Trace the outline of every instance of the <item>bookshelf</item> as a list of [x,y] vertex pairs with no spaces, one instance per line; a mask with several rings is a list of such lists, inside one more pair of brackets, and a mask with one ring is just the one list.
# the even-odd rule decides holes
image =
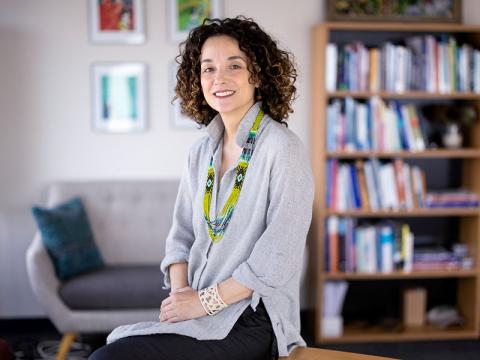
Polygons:
[[[461,185],[480,195],[480,121],[476,122],[470,131],[465,147],[453,150],[441,148],[421,151],[327,151],[327,106],[335,99],[352,98],[359,101],[365,101],[375,96],[385,101],[396,100],[404,102],[443,103],[473,103],[480,106],[480,94],[469,91],[460,92],[390,91],[352,91],[340,90],[326,91],[326,46],[330,42],[364,41],[367,47],[377,46],[386,41],[399,42],[405,37],[417,35],[449,35],[480,49],[480,27],[448,24],[356,23],[336,22],[320,24],[313,29],[312,46],[313,52],[312,73],[311,151],[316,191],[311,236],[315,253],[312,263],[315,267],[313,281],[316,287],[315,341],[321,343],[469,339],[479,338],[480,331],[480,208],[418,208],[407,210],[332,210],[327,207],[327,162],[332,159],[346,162],[374,158],[384,161],[399,159],[406,161],[457,161],[460,165]],[[394,271],[386,273],[328,272],[325,268],[325,246],[326,220],[329,216],[348,217],[356,220],[369,219],[376,221],[384,219],[420,221],[424,219],[440,222],[450,218],[458,222],[458,242],[467,244],[474,263],[473,268],[463,269],[420,271]],[[421,280],[425,284],[442,281],[453,283],[455,304],[466,321],[461,325],[445,329],[441,329],[428,325],[418,328],[405,328],[400,322],[394,327],[387,328],[344,318],[343,335],[334,338],[324,337],[320,331],[323,308],[323,293],[326,281],[344,280],[351,284],[361,284],[368,282],[370,288],[381,287],[385,284],[401,287],[404,282],[411,284]],[[355,298],[359,302],[368,302],[369,298]]]

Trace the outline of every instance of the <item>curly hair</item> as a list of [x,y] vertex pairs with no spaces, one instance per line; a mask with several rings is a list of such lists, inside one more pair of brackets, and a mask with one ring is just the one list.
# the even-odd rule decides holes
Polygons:
[[278,48],[277,43],[250,18],[239,16],[234,18],[216,19],[205,19],[203,24],[191,30],[187,39],[180,46],[180,54],[175,58],[179,66],[177,73],[176,95],[174,99],[180,99],[181,111],[199,124],[208,125],[217,112],[208,105],[203,96],[200,77],[200,64],[202,47],[206,40],[213,36],[227,35],[238,42],[239,49],[247,55],[249,62],[248,67],[251,82],[259,83],[259,87],[256,92],[256,98],[262,102],[261,106],[265,113],[278,122],[283,122],[292,111],[291,104],[295,97],[296,89],[294,85],[297,75],[292,54]]

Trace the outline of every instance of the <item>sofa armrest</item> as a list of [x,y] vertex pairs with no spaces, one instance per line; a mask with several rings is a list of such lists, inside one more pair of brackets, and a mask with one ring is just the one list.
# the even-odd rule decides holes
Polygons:
[[68,314],[70,311],[61,300],[58,293],[60,282],[55,273],[53,264],[42,242],[41,235],[37,231],[33,240],[26,253],[26,264],[28,277],[34,294],[41,305],[51,320],[60,332],[68,331],[70,327],[68,324],[70,317]]

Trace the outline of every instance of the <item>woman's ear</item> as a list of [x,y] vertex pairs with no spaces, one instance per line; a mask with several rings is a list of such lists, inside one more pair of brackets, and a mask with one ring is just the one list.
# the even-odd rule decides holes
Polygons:
[[255,100],[259,101],[260,99],[261,101],[262,97],[260,93],[259,85],[257,85],[259,86],[255,85]]

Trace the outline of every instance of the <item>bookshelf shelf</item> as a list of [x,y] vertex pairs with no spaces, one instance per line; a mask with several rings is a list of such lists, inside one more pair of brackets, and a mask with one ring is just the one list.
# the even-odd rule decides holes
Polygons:
[[363,23],[357,22],[327,22],[322,25],[328,31],[355,31],[355,30],[367,32],[381,32],[385,31],[400,32],[420,32],[433,33],[437,32],[444,33],[474,33],[478,32],[478,26],[467,26],[459,24],[446,24],[442,23],[438,24],[432,23],[426,24],[416,23],[418,24],[404,23],[373,23],[367,22]]
[[[413,210],[383,211],[354,210],[350,211],[333,211],[327,207],[327,201],[332,199],[331,188],[327,199],[327,175],[329,167],[336,163],[340,165],[344,164],[355,170],[370,161],[382,160],[379,165],[397,162],[403,162],[421,168],[426,174],[426,178],[432,180],[431,167],[444,162],[452,166],[445,177],[448,186],[465,188],[480,195],[480,120],[465,134],[467,147],[454,150],[440,149],[430,149],[416,152],[410,151],[327,151],[327,145],[331,146],[331,137],[327,137],[328,105],[334,103],[339,104],[340,112],[347,113],[344,108],[347,101],[369,105],[369,100],[377,96],[373,101],[403,105],[454,104],[473,104],[480,108],[480,94],[471,91],[459,92],[438,92],[416,91],[393,92],[389,91],[328,91],[326,86],[327,50],[328,43],[336,43],[338,48],[357,42],[364,44],[366,49],[373,47],[380,49],[384,43],[402,44],[406,38],[445,35],[455,37],[459,44],[466,43],[476,49],[480,49],[480,26],[466,26],[459,24],[407,23],[329,22],[314,26],[312,44],[312,79],[311,156],[315,181],[315,195],[311,236],[312,248],[316,248],[316,254],[311,260],[316,273],[312,280],[317,292],[315,308],[315,339],[317,343],[466,339],[480,338],[480,208],[417,208]],[[325,246],[328,218],[335,215],[340,220],[345,218],[360,226],[384,219],[394,219],[396,223],[401,222],[416,224],[421,223],[436,224],[449,221],[456,224],[452,234],[458,242],[467,246],[475,268],[451,270],[379,273],[349,273],[341,272],[329,273],[325,271],[325,251],[331,252],[331,248]],[[321,332],[323,308],[323,293],[327,281],[344,281],[360,286],[366,281],[375,287],[394,281],[399,285],[415,283],[443,284],[443,279],[452,284],[452,295],[458,309],[465,319],[465,326],[446,330],[441,330],[427,326],[416,329],[405,329],[401,326],[393,330],[379,326],[371,327],[354,326],[346,319],[343,336],[334,339],[324,337]],[[423,229],[432,237],[438,236],[433,229]],[[369,86],[352,86],[352,88],[383,88],[384,85],[373,87]],[[351,302],[362,302],[366,299],[350,298]],[[329,76],[329,89],[334,89],[340,82],[333,86]],[[452,91],[461,87],[451,87]],[[437,83],[437,90],[441,88]]]
[[367,99],[374,96],[377,96],[384,99],[426,99],[437,100],[435,99],[444,100],[452,99],[459,100],[480,100],[480,94],[476,93],[469,92],[449,93],[438,93],[415,91],[411,91],[402,93],[382,92],[375,92],[363,91],[359,92],[341,91],[335,91],[333,92],[328,92],[327,95],[328,98],[342,98],[351,97],[361,99]]
[[478,269],[470,269],[466,270],[453,270],[423,271],[404,272],[400,271],[389,273],[376,273],[372,274],[362,273],[325,273],[327,272],[322,273],[322,277],[327,280],[351,280],[349,281],[377,280],[412,279],[437,278],[453,278],[472,277],[476,277],[478,273]]
[[340,211],[326,210],[326,215],[328,216],[357,217],[393,218],[404,217],[441,217],[452,216],[456,217],[471,216],[479,216],[480,212],[480,208],[423,208],[407,211],[403,210],[395,211],[374,211],[362,210]]
[[347,152],[343,151],[339,152],[327,152],[326,155],[328,158],[349,159],[360,159],[373,157],[386,159],[393,158],[456,158],[460,159],[469,158],[480,158],[480,149],[460,149],[456,150],[434,149],[435,150],[430,150],[418,152],[406,151],[390,152],[368,151],[363,151]]
[[364,326],[346,325],[344,329],[344,335],[340,338],[326,338],[322,339],[322,343],[340,343],[367,342],[373,339],[377,342],[389,342],[412,341],[421,341],[434,339],[439,340],[476,339],[478,336],[473,326],[467,327],[460,327],[444,330],[428,326],[416,328],[405,329],[401,327],[393,329],[386,329],[379,327],[370,327]]

